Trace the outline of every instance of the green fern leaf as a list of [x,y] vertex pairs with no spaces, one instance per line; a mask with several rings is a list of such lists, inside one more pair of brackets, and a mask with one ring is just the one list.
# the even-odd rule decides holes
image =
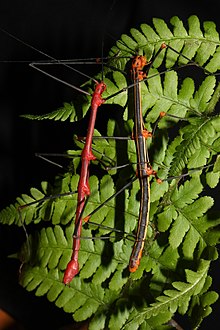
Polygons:
[[64,106],[50,113],[41,115],[32,115],[28,114],[22,115],[20,116],[31,120],[43,120],[48,119],[57,121],[58,120],[64,121],[68,119],[71,121],[69,122],[74,122],[79,120],[84,117],[90,106],[90,99],[88,99],[84,97],[80,97],[75,103],[76,104],[68,103],[64,103]]
[[173,248],[177,248],[180,244],[182,242],[183,238],[190,227],[188,222],[186,218],[184,216],[180,215],[179,215],[175,221],[170,231],[169,241],[171,245]]
[[177,208],[182,208],[188,204],[190,204],[200,195],[198,194],[202,192],[203,187],[198,177],[197,175],[189,181],[186,181],[185,184],[180,186],[180,188],[175,190],[172,195],[171,200]]

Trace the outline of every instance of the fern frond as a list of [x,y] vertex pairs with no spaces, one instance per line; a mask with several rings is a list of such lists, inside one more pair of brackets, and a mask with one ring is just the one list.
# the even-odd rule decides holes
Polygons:
[[32,120],[44,120],[46,119],[58,121],[58,120],[62,121],[66,121],[67,119],[71,122],[74,122],[78,121],[84,117],[88,110],[90,106],[90,102],[91,98],[87,97],[86,99],[85,97],[80,95],[75,101],[74,104],[65,102],[63,106],[63,107],[60,108],[50,113],[41,115],[37,115],[29,114],[21,115],[21,117]]
[[163,19],[153,18],[153,28],[146,24],[141,24],[141,30],[131,29],[131,36],[122,35],[121,39],[123,43],[117,41],[117,47],[113,47],[110,54],[117,54],[118,48],[123,53],[129,53],[129,49],[140,49],[144,51],[148,59],[151,59],[156,50],[165,42],[177,51],[177,54],[168,48],[166,53],[162,51],[159,57],[154,63],[155,67],[159,67],[164,59],[166,59],[166,67],[168,68],[172,67],[176,64],[181,65],[187,63],[187,59],[180,55],[180,53],[187,57],[188,59],[193,60],[199,65],[202,66],[206,64],[205,69],[213,73],[219,69],[219,35],[213,22],[204,22],[203,26],[203,30],[201,29],[199,19],[194,15],[188,18],[188,29],[184,27],[183,23],[177,16],[171,18],[170,22],[173,28],[171,30]]
[[[178,17],[173,17],[170,22],[174,29],[172,31],[162,19],[153,19],[154,29],[146,24],[142,24],[139,30],[131,29],[131,35],[122,35],[121,40],[111,50],[109,54],[111,67],[115,66],[116,70],[124,71],[127,64],[129,55],[132,57],[137,50],[146,54],[147,59],[150,60],[162,43],[166,43],[176,50],[176,52],[169,48],[161,52],[160,56],[154,61],[154,67],[157,68],[164,62],[166,68],[171,68],[177,65],[184,65],[191,61],[198,66],[207,65],[203,68],[206,72],[215,73],[219,68],[220,57],[219,56],[219,44],[220,46],[219,36],[213,22],[204,22],[202,31],[199,20],[197,16],[191,16],[188,21],[188,32],[183,23]],[[59,120],[63,121],[69,119],[72,123],[84,117],[88,110],[91,98],[83,95],[78,97],[72,104],[65,103],[64,107],[45,115],[24,115],[24,118],[41,120],[46,119]],[[109,69],[105,67],[104,75],[106,76],[105,81],[107,88],[104,98],[116,93],[121,90],[121,93],[109,100],[108,103],[113,103],[125,106],[127,98],[125,89],[127,84],[126,77],[121,73],[116,71],[111,74]],[[156,79],[154,71],[149,76],[149,81],[153,79],[158,86],[162,85]],[[91,81],[83,86],[91,92],[92,86]],[[148,103],[152,102],[152,96],[148,95]],[[166,101],[164,100],[164,111],[166,111]],[[95,79],[100,79],[101,75],[97,75]],[[120,57],[117,55],[120,51]],[[132,53],[132,49],[135,51]]]

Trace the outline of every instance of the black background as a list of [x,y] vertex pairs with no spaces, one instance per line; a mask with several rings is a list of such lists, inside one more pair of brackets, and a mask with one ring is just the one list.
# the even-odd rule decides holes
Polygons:
[[[58,59],[98,57],[102,57],[102,33],[107,24],[107,31],[113,38],[105,37],[104,55],[122,33],[128,33],[131,27],[137,27],[142,23],[152,24],[152,17],[159,17],[168,21],[172,16],[177,15],[186,22],[188,17],[192,14],[196,14],[201,21],[210,20],[215,21],[219,32],[220,26],[218,9],[215,1],[152,1],[138,0],[133,2],[129,0],[117,1],[110,12],[112,1],[88,0],[84,1],[66,0],[31,0],[8,0],[0,3],[0,27],[35,47]],[[6,206],[22,193],[28,193],[30,186],[39,187],[39,182],[45,179],[50,180],[57,171],[35,157],[35,152],[62,152],[71,148],[73,132],[71,123],[49,121],[31,122],[18,116],[27,113],[35,114],[51,112],[61,106],[66,101],[70,101],[73,96],[72,90],[35,71],[26,64],[16,63],[18,64],[0,63],[0,174],[0,209]],[[0,31],[0,61],[6,60],[35,60],[44,59],[43,56],[11,38]],[[2,228],[0,234],[2,255],[13,253],[20,240],[15,237],[19,232]],[[220,319],[218,311],[219,303],[213,305],[214,313],[202,323],[201,329],[206,329],[210,324],[214,328]],[[6,309],[17,309],[22,314],[22,303],[19,308],[14,304],[9,305],[17,291],[7,292],[8,299],[7,304],[3,298],[0,302],[3,307],[7,305]],[[217,262],[211,267],[214,275],[214,289],[219,293]],[[74,84],[80,85],[81,77],[68,76]],[[6,274],[5,282],[10,286],[8,278]],[[0,292],[0,297],[4,297],[6,293]],[[85,72],[89,72],[91,68],[84,68]],[[35,314],[28,312],[31,317]],[[16,316],[21,317],[17,311]],[[8,270],[11,266],[7,263]],[[7,239],[8,244],[4,244]]]

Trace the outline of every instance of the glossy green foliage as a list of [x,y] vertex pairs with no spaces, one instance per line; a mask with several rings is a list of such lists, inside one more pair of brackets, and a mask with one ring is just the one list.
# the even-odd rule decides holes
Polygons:
[[[150,160],[163,182],[159,185],[152,177],[150,187],[151,193],[150,224],[140,265],[135,273],[128,273],[128,265],[138,219],[140,196],[138,180],[116,197],[109,201],[89,219],[97,224],[86,224],[83,228],[79,258],[80,272],[67,287],[62,283],[63,273],[71,256],[73,224],[77,202],[77,188],[80,165],[80,154],[83,144],[76,140],[74,150],[67,152],[75,157],[72,162],[74,170],[56,178],[53,188],[43,181],[41,190],[32,188],[29,195],[22,195],[15,203],[0,212],[1,223],[12,225],[41,224],[41,229],[30,235],[21,252],[23,265],[21,279],[22,285],[39,296],[46,295],[49,300],[72,315],[77,322],[91,318],[89,329],[172,329],[171,320],[175,318],[175,312],[187,316],[193,329],[197,329],[204,318],[211,313],[211,305],[216,301],[218,294],[210,290],[211,280],[209,273],[210,263],[218,257],[216,246],[219,241],[220,212],[213,209],[215,202],[213,196],[207,196],[207,186],[214,188],[218,185],[220,174],[218,154],[220,150],[220,118],[216,107],[219,97],[218,70],[220,66],[219,49],[219,37],[213,22],[205,22],[201,28],[197,16],[191,16],[187,27],[175,16],[170,21],[172,29],[161,19],[153,19],[153,27],[142,23],[140,30],[132,29],[129,36],[124,34],[110,52],[110,58],[104,73],[107,90],[104,97],[110,97],[106,103],[123,108],[123,116],[117,121],[112,119],[108,121],[106,137],[131,135],[133,124],[132,101],[127,88],[129,71],[127,67],[130,58],[136,51],[145,54],[150,61],[164,41],[171,48],[163,49],[150,70],[147,79],[141,83],[142,109],[145,124],[148,129],[153,129],[162,110],[167,114],[159,121],[153,138],[148,141]],[[105,164],[125,165],[125,159],[131,166],[110,170],[108,174],[103,174],[103,166],[96,161],[93,166],[93,170],[97,168],[96,174],[90,177],[91,195],[85,208],[85,216],[104,202],[135,175],[136,150],[133,139],[122,141],[106,138],[93,140],[94,154]],[[39,116],[25,115],[31,119],[45,119],[77,121],[83,117],[89,108],[90,97],[80,98],[49,114]],[[203,75],[198,84],[194,82],[194,76],[198,70]],[[93,84],[89,81],[84,87],[90,90]],[[126,233],[115,232],[113,227]],[[181,71],[190,67],[186,74]],[[101,135],[96,129],[95,136]],[[51,200],[44,196],[54,196]]]

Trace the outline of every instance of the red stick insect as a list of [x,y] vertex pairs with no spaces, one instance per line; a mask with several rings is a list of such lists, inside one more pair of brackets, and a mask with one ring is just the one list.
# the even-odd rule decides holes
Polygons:
[[[90,195],[89,178],[89,165],[91,160],[95,160],[97,158],[93,155],[91,146],[94,130],[98,108],[104,103],[104,99],[102,99],[102,93],[106,90],[106,86],[103,81],[99,82],[93,79],[95,82],[95,89],[92,95],[91,104],[91,112],[88,127],[85,144],[81,154],[81,169],[80,178],[77,191],[78,196],[77,201],[77,205],[75,221],[74,239],[73,246],[73,253],[70,261],[67,266],[64,276],[63,282],[65,284],[69,283],[74,276],[79,272],[78,255],[79,250],[80,246],[80,238],[82,223],[82,213],[85,205],[86,197]],[[38,67],[36,63],[31,63],[30,66],[44,74],[76,90],[89,95],[89,93],[58,78],[51,75]],[[56,59],[38,50],[34,47],[25,43],[21,40],[12,35],[6,31],[2,30],[6,34],[29,47],[48,57],[55,62],[60,63]],[[71,67],[63,62],[62,61],[62,65],[63,65],[87,77],[88,76]]]
[[81,169],[80,178],[78,186],[78,197],[76,213],[73,245],[73,252],[71,257],[71,261],[69,262],[65,271],[63,280],[64,284],[68,284],[79,271],[78,254],[80,247],[80,239],[82,224],[82,214],[85,204],[85,198],[90,195],[90,189],[88,180],[89,178],[89,164],[91,160],[95,160],[97,158],[93,155],[91,147],[97,111],[98,109],[104,102],[102,98],[102,93],[106,90],[106,85],[102,82],[96,84],[95,90],[92,97],[91,106],[91,113],[88,128],[85,144],[81,156]]

